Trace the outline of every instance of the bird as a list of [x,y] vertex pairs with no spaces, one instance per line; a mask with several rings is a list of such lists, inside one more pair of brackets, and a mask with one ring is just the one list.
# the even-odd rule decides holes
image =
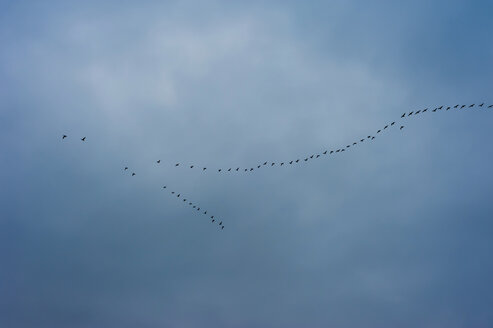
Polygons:
[[294,162],[298,163],[300,160],[301,159],[298,159]]
[[206,169],[206,167],[204,167],[203,170],[204,172]]
[[207,212],[208,211],[204,211],[203,215],[204,213],[206,216]]
[[245,168],[244,171],[247,172],[249,170]]
[[435,112],[437,111],[437,108],[436,108],[431,111]]
[[[316,158],[319,158],[321,156],[318,154],[317,153]],[[281,163],[281,165],[282,165],[282,164]]]
[[186,202],[187,200],[188,199],[183,199],[183,202]]
[[264,162],[263,165],[266,165],[267,163],[268,162]]
[[219,225],[222,225],[222,221],[221,222],[220,220]]
[[341,152],[344,152],[345,150],[346,149],[342,149]]
[[214,219],[214,216],[211,216],[211,219]]
[[128,167],[126,167],[125,166],[124,171],[128,170]]
[[466,107],[466,105],[463,105],[459,108],[463,109],[462,108]]
[[353,142],[353,146],[357,144],[356,142]]
[[337,149],[336,152],[340,152],[340,149]]
[[427,108],[423,110],[423,113],[427,111],[429,109]]
[[68,135],[63,135],[62,138],[62,140],[68,137],[66,136]]
[[212,218],[212,222],[215,222],[214,218],[213,220]]
[[176,162],[175,167],[179,166],[179,163],[177,163]]
[[443,107],[443,105],[437,108],[441,110]]
[[407,113],[402,114],[401,118],[403,118],[407,115],[406,114]]
[[84,137],[80,139],[83,141],[85,141],[86,137]]
[[292,164],[293,162],[294,161],[290,161],[289,164]]
[[229,167],[228,172],[231,171],[231,167],[230,169]]
[[313,158],[314,156],[315,155],[311,155],[310,158]]
[[492,108],[493,106],[493,105],[489,105],[488,108]]
[[195,165],[191,165],[190,168],[192,169],[194,166]]
[[388,125],[384,126],[384,129],[387,129],[388,127]]
[[469,108],[474,107],[475,104],[474,103],[470,105]]
[[352,145],[347,145],[346,148],[348,148]]
[[196,208],[195,204],[194,206],[193,204],[193,208]]
[[323,153],[324,155],[327,154],[327,150],[326,149]]
[[197,210],[200,211],[200,207],[198,207]]
[[445,109],[448,110],[452,107],[449,106]]
[[271,166],[274,166],[275,165],[274,161],[272,164],[271,162]]
[[360,142],[362,142],[366,139],[360,139]]
[[223,169],[218,169],[218,172],[221,172],[222,170]]
[[190,203],[189,201],[189,205],[192,205],[191,201]]
[[133,173],[132,172],[132,176],[135,176],[137,174]]
[[253,171],[253,168],[250,168],[250,171]]
[[172,190],[171,194],[175,194],[174,190],[173,192]]
[[179,199],[180,195],[180,194],[178,194],[177,196]]
[[415,112],[415,115],[420,113],[422,111],[420,110],[419,110]]
[[395,123],[395,121],[391,123],[391,125],[392,127]]
[[375,138],[374,135],[371,139],[372,140],[376,139]]
[[482,107],[484,105],[484,102],[480,104],[477,106]]
[[161,161],[162,160],[157,160],[158,165]]
[[222,226],[221,229],[224,229],[224,226]]
[[[281,162],[280,165],[283,166],[284,164],[284,162]],[[317,157],[318,157],[318,156],[317,155]]]
[[368,139],[371,139],[371,136],[367,136]]
[[304,161],[307,161],[308,159],[309,158],[305,158]]
[[236,168],[236,171],[239,171],[239,168]]
[[258,165],[257,168],[260,168],[261,166],[262,165]]
[[331,150],[333,151],[330,151],[330,155],[331,154],[335,151]]
[[405,126],[400,126],[400,130],[402,130],[404,127]]
[[377,133],[380,133],[381,131],[382,130],[378,130]]
[[413,114],[415,112],[411,111],[408,115],[409,116]]
[[168,186],[163,186],[163,189],[166,189],[167,187]]

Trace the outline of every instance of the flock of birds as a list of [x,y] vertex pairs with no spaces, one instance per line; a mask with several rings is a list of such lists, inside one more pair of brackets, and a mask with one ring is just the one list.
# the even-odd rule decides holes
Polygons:
[[[240,167],[218,168],[216,172],[220,173],[225,172],[250,172],[263,167],[286,166],[306,162],[313,159],[318,159],[328,155],[333,155],[342,153],[359,144],[372,141],[379,135],[388,129],[399,126],[399,130],[403,130],[405,126],[397,123],[393,121],[378,129],[375,134],[366,136],[346,145],[336,149],[327,150],[327,149],[318,153],[311,154],[303,158],[298,158],[289,160],[282,162],[274,162],[264,161],[254,167]],[[427,108],[420,110],[412,111],[408,113],[406,112],[401,115],[400,119],[406,119],[412,116],[420,115],[426,113],[443,111],[468,109],[476,107],[479,108],[493,108],[493,104],[487,105],[483,103],[477,105],[473,103],[469,105],[463,105],[457,104],[453,106],[444,106],[436,107],[431,110]],[[201,207],[188,200],[180,193],[174,191],[170,191],[170,194],[179,198],[193,209],[202,214],[208,216],[208,211],[202,208],[203,212],[201,211]],[[217,222],[222,231],[224,228],[223,222],[215,218],[212,214],[210,217],[212,223]],[[208,168],[206,167],[188,164],[189,169],[199,168],[203,172],[207,172]],[[179,167],[183,163],[173,163],[172,167]],[[128,167],[126,165],[123,169],[124,172],[130,172]],[[62,135],[62,140],[68,138],[66,134]],[[87,141],[85,136],[80,139],[83,142]],[[159,158],[156,163],[161,165],[161,161]],[[136,176],[136,173],[132,171],[131,176]],[[167,189],[167,186],[163,186],[163,189]]]

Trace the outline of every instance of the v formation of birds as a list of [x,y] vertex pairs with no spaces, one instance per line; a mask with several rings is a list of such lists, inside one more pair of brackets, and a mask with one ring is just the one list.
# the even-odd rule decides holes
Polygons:
[[[307,161],[341,153],[359,144],[371,141],[375,139],[377,135],[390,128],[399,126],[399,130],[403,130],[405,126],[394,121],[387,124],[382,128],[377,130],[375,134],[366,136],[346,145],[336,149],[325,150],[320,153],[312,154],[305,157],[288,160],[281,162],[274,162],[264,161],[253,167],[230,167],[218,168],[214,170],[208,170],[208,168],[190,164],[186,165],[189,169],[199,168],[202,172],[216,171],[217,173],[228,172],[232,173],[247,172],[252,172],[263,167],[267,167],[295,165],[299,163],[307,162]],[[484,102],[479,104],[462,105],[458,104],[451,106],[444,106],[436,107],[431,110],[427,108],[420,110],[412,111],[403,113],[400,117],[401,120],[414,116],[426,113],[443,111],[467,109],[475,107],[489,109],[493,108],[493,104],[487,105]],[[192,209],[210,219],[212,224],[216,222],[221,230],[225,229],[222,220],[217,219],[214,215],[208,214],[208,211],[192,202],[182,194],[175,191],[170,191],[170,195],[174,196],[178,199],[180,199]],[[169,162],[174,167],[184,166],[183,163]],[[69,138],[67,134],[62,134],[62,140]],[[122,171],[126,172],[129,171],[129,166],[125,166]],[[85,136],[79,139],[83,142],[87,141]],[[131,172],[130,176],[136,176],[136,172]],[[168,186],[163,186],[163,190],[169,190]],[[160,164],[162,160],[158,159],[155,164]]]

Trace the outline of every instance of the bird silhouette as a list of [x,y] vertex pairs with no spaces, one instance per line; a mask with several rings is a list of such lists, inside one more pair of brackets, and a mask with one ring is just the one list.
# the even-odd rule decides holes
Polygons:
[[193,204],[193,208],[196,208],[195,204],[194,206]]
[[192,169],[194,166],[195,165],[191,165],[190,168]]
[[132,172],[132,176],[135,176],[137,174],[133,173]]
[[224,229],[224,226],[222,226],[221,229]]
[[209,217],[212,219],[214,219],[214,216]]
[[280,166],[283,166],[284,164],[284,162],[282,162],[281,161]]
[[463,105],[459,108],[461,109],[467,106],[465,105]]
[[420,113],[421,111],[422,110],[417,110],[419,111],[416,111],[415,115]]
[[436,108],[431,111],[435,112],[437,111],[437,108]]
[[298,159],[294,162],[298,163],[300,160],[301,159]]
[[402,130],[404,127],[405,126],[400,126],[400,130]]
[[179,199],[180,195],[180,194],[178,194],[177,196]]
[[271,166],[274,166],[275,165],[274,161],[272,164],[271,162]]
[[229,167],[228,172],[231,171],[231,167],[230,169]]
[[342,149],[341,152],[344,152],[345,150],[346,149]]
[[204,171],[208,168],[204,167],[203,170]]
[[334,153],[334,151],[330,151],[330,154]]
[[125,171],[128,170],[128,167],[125,167],[124,169]]
[[415,112],[411,111],[408,115],[409,116],[413,114]]
[[326,149],[323,153],[324,155],[327,154],[327,150]]
[[353,146],[357,144],[356,142],[353,142]]
[[388,127],[388,125],[384,126],[384,129],[387,129]]
[[167,187],[168,186],[163,186],[163,189],[166,189]]
[[[319,158],[321,156],[318,154],[317,153],[316,158]],[[282,165],[282,164],[281,163],[281,165]]]
[[249,170],[245,168],[244,171],[247,172]]
[[406,114],[407,113],[402,114],[401,118],[403,118],[407,115]]
[[221,172],[222,170],[223,169],[218,169],[218,172]]
[[336,152],[340,152],[340,149],[337,149]]
[[188,199],[183,199],[183,202],[186,202],[187,200]]
[[368,139],[371,139],[371,136],[367,136]]
[[207,212],[208,211],[204,211],[203,215],[204,213],[206,216]]
[[219,225],[222,225],[222,221],[221,222],[220,220]]
[[360,139],[360,142],[364,142],[365,139]]
[[313,158],[314,156],[315,155],[311,155],[310,158]]
[[441,110],[443,107],[443,105],[437,108]]
[[175,192],[173,191],[171,191],[171,194],[175,194]]
[[377,133],[380,133],[381,131],[382,130],[378,130]]
[[348,148],[352,146],[348,145],[345,147]]
[[66,136],[68,135],[63,135],[62,138],[62,140],[68,137]]
[[236,168],[236,171],[239,171],[239,168]]
[[83,141],[85,141],[86,137],[84,137],[80,139]]
[[216,221],[213,219],[212,219],[211,223],[212,221],[212,223]]
[[162,160],[157,160],[158,165],[161,161]]
[[488,108],[492,108],[493,106],[493,105],[489,105]]
[[429,109],[427,108],[423,110],[423,113],[427,111]]
[[289,164],[292,164],[293,162],[294,161],[290,161]]
[[480,104],[477,106],[482,107],[484,105],[484,102]]
[[304,161],[307,161],[308,159],[309,158],[305,158]]
[[189,201],[189,205],[192,205],[191,201],[190,203]]
[[250,171],[253,171],[253,168],[250,168]]
[[263,165],[266,165],[267,163],[268,162],[264,162]]
[[391,123],[391,125],[392,127],[395,123],[395,121]]
[[261,166],[262,165],[258,165],[257,168],[260,168]]
[[472,104],[468,107],[470,108],[475,106],[475,104]]
[[376,139],[375,138],[374,135],[371,139],[372,140]]
[[176,162],[175,167],[179,166],[179,163],[177,163]]
[[451,107],[449,106],[445,109],[448,111]]

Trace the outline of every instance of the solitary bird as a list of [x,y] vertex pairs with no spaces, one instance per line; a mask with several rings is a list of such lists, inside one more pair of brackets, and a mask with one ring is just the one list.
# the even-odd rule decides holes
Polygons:
[[135,176],[137,174],[133,173],[132,172],[132,176]]
[[68,137],[66,136],[68,135],[63,135],[62,138],[62,140]]
[[83,141],[85,141],[86,137],[84,137],[80,139]]
[[128,170],[128,167],[125,167],[124,170]]
[[162,160],[157,160],[158,165],[161,161]]
[[400,126],[400,130],[402,130],[404,127],[405,126]]

